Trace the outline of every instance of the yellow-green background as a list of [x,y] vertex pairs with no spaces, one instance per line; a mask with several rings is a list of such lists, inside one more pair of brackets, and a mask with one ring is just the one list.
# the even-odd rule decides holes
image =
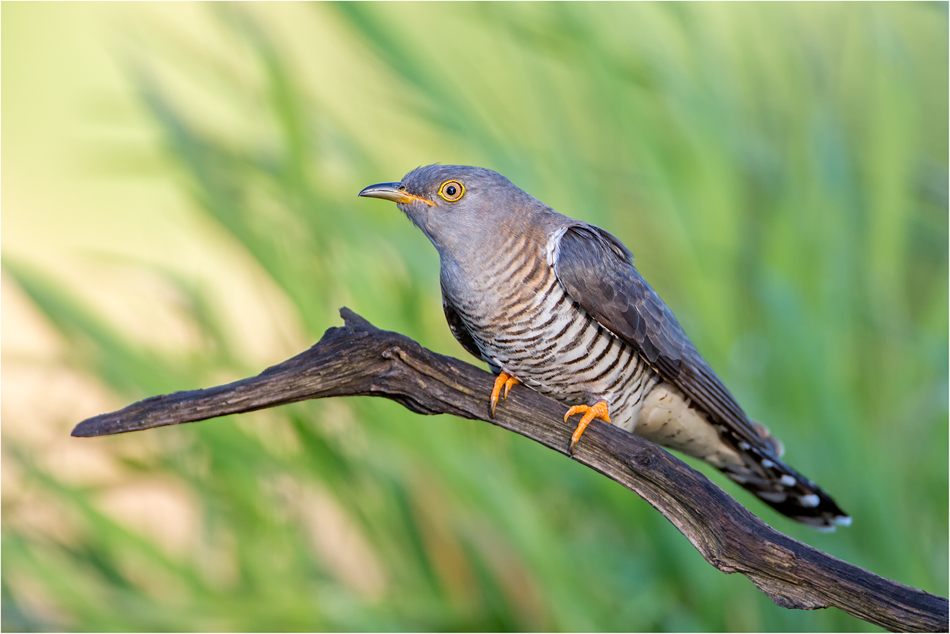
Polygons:
[[67,437],[76,421],[157,393],[208,386],[250,375],[303,349],[335,324],[342,305],[441,352],[466,358],[442,321],[435,251],[392,205],[354,197],[360,188],[435,161],[492,167],[561,212],[607,227],[631,248],[641,269],[745,407],[785,442],[789,462],[827,488],[855,519],[852,527],[823,535],[782,518],[716,474],[710,476],[779,530],[878,574],[946,596],[948,579],[947,289],[948,51],[947,4],[348,4],[344,5],[2,4],[2,626],[14,630],[874,630],[838,611],[795,612],[776,607],[746,579],[713,571],[670,524],[632,493],[559,455],[483,423],[413,415],[392,402],[361,399],[305,403],[255,414],[113,438],[80,440]]

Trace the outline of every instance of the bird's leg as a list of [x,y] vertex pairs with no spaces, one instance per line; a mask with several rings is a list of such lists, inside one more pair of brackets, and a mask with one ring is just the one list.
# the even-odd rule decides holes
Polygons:
[[492,390],[490,402],[491,406],[491,415],[494,417],[496,407],[502,388],[504,389],[503,398],[506,398],[512,386],[521,382],[506,372],[502,371],[496,379]]
[[597,418],[601,419],[608,423],[611,422],[609,417],[608,404],[604,401],[600,401],[593,406],[581,405],[572,406],[567,412],[564,417],[565,424],[571,416],[578,413],[584,414],[579,423],[572,436],[569,450],[572,456],[574,447],[590,422]]

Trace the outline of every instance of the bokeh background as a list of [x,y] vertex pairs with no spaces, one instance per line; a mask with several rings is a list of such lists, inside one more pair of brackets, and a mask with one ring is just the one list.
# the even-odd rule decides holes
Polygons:
[[467,358],[442,321],[436,251],[391,204],[355,198],[361,188],[435,161],[492,167],[559,211],[605,227],[627,242],[643,271],[750,414],[784,441],[790,462],[828,489],[855,519],[852,527],[823,535],[779,516],[709,469],[699,467],[767,522],[814,546],[881,575],[946,596],[948,583],[948,21],[947,3],[813,4],[31,4],[2,4],[2,625],[4,630],[747,630],[806,631],[875,629],[835,610],[800,612],[777,608],[745,578],[712,570],[668,522],[632,493],[554,452],[481,422],[417,416],[386,400],[354,399],[303,403],[253,414],[91,441],[67,436],[75,422],[150,395],[214,385],[257,373],[313,344],[346,306],[439,352]]

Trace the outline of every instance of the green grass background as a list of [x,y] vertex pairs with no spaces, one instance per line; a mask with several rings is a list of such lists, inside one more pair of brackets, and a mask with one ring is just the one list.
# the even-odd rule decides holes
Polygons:
[[[89,76],[84,99],[54,104],[71,121],[93,121],[89,136],[70,136],[72,179],[61,181],[36,158],[49,111],[25,101],[51,71],[44,47],[89,24],[90,6],[33,8],[3,4],[4,303],[21,298],[29,325],[57,343],[53,353],[7,352],[23,332],[4,327],[2,630],[620,630],[874,631],[872,627],[835,610],[804,612],[777,608],[744,577],[714,571],[664,518],[629,491],[560,455],[484,423],[412,414],[394,403],[367,398],[304,403],[265,412],[108,439],[70,440],[65,435],[78,420],[156,393],[205,387],[255,373],[316,341],[345,304],[378,325],[469,361],[440,315],[437,254],[394,206],[355,198],[360,188],[435,161],[489,166],[563,213],[603,226],[623,240],[697,345],[750,413],[784,441],[789,462],[829,490],[854,518],[853,527],[824,535],[786,520],[703,466],[713,479],[777,529],[875,573],[946,596],[948,591],[948,45],[946,4],[377,4],[136,6],[95,19],[110,75]],[[71,203],[91,182],[121,211],[78,211]],[[25,192],[59,192],[55,210],[34,211]],[[39,368],[39,387],[20,393],[16,379]],[[56,399],[68,401],[45,419],[37,413]],[[80,389],[58,392],[64,375]]]

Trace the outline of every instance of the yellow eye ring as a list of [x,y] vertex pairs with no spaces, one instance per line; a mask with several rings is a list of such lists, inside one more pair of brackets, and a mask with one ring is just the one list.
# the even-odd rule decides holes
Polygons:
[[459,200],[464,195],[465,191],[464,185],[460,182],[456,180],[450,180],[443,183],[440,187],[438,193],[440,197],[449,202],[454,202]]

